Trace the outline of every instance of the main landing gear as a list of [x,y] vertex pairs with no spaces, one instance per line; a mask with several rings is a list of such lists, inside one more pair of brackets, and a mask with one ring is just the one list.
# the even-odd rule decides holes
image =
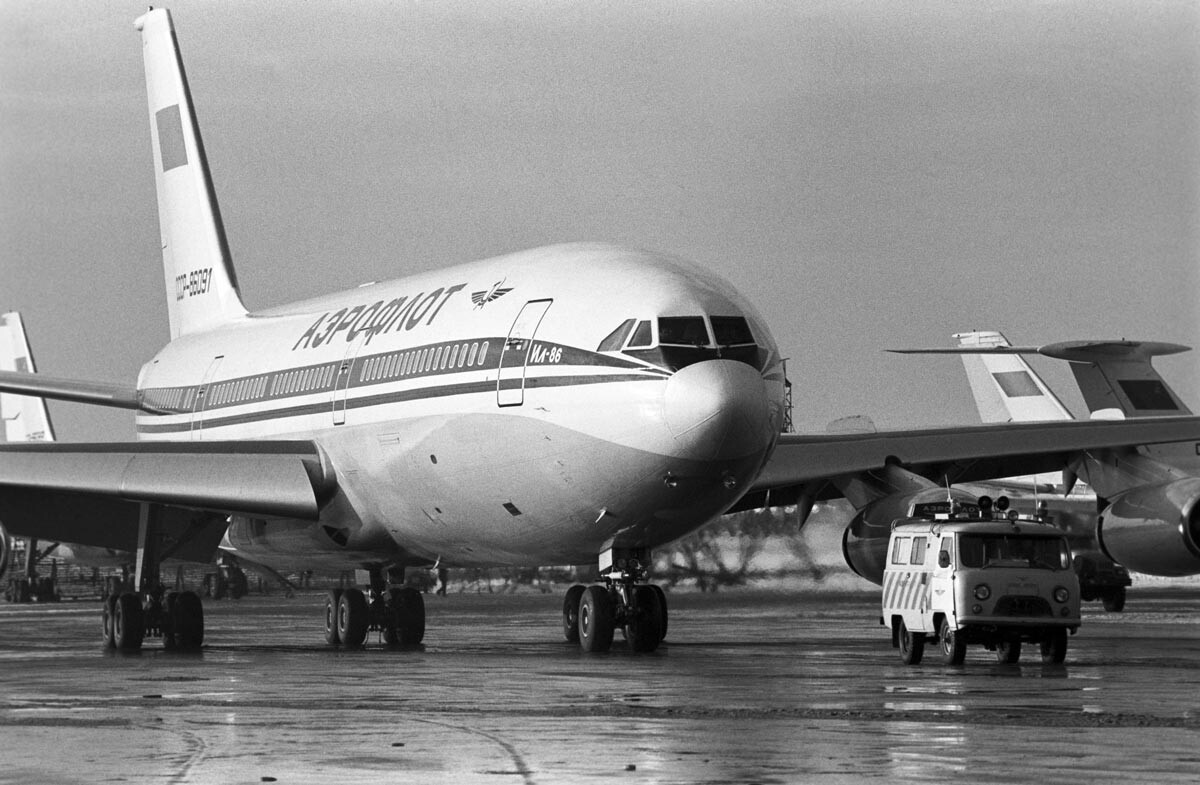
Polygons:
[[563,634],[569,642],[578,643],[584,652],[605,652],[611,648],[616,629],[621,628],[630,648],[639,652],[654,652],[666,637],[668,617],[666,595],[660,587],[644,583],[649,556],[647,549],[611,549],[600,556],[603,585],[573,585],[566,593],[563,608]]
[[197,650],[202,646],[204,634],[203,610],[200,598],[194,591],[166,592],[160,580],[159,571],[163,536],[159,506],[143,503],[140,513],[137,558],[134,584],[138,590],[110,594],[104,599],[103,616],[103,639],[106,647],[128,652],[140,650],[146,636],[160,636],[166,650]]
[[389,570],[386,582],[381,568],[371,568],[367,592],[356,588],[330,590],[326,600],[325,637],[329,644],[357,648],[362,648],[370,631],[381,631],[384,642],[390,646],[410,646],[422,643],[425,630],[425,611],[423,597],[417,589],[403,585],[404,573],[403,568]]

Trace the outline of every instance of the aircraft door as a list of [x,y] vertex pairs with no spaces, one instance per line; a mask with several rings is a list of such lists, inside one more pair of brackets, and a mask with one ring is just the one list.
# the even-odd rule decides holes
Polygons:
[[497,402],[499,406],[518,406],[523,404],[524,396],[526,366],[535,335],[539,325],[552,302],[551,299],[529,301],[525,304],[513,323],[501,352],[497,383]]
[[352,342],[339,366],[335,377],[332,403],[333,425],[341,425],[345,423],[345,417],[347,396],[352,377],[356,369],[358,353],[365,341],[367,333],[364,331]]
[[198,388],[193,403],[191,425],[191,438],[198,441],[202,438],[201,434],[206,403],[209,397],[209,389],[224,355],[214,357],[207,369]]

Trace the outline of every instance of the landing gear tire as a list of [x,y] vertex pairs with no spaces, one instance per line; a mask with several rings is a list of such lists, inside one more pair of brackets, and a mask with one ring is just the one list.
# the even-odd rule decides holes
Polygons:
[[966,644],[961,635],[951,629],[944,618],[939,628],[939,640],[944,662],[948,665],[961,665],[965,661],[966,651]]
[[143,610],[140,597],[137,593],[125,592],[118,596],[115,604],[113,616],[113,635],[116,648],[125,651],[140,651],[144,638],[144,621]]
[[103,643],[107,649],[115,649],[117,645],[114,628],[115,607],[118,599],[119,594],[111,594],[103,600],[104,605],[103,610]]
[[413,646],[420,644],[423,640],[425,629],[425,608],[422,594],[412,586],[389,590],[388,599],[395,623],[393,636],[395,640],[388,640],[389,637],[385,629],[385,641],[392,645]]
[[666,639],[668,624],[668,606],[666,594],[660,586],[651,584],[650,588],[652,588],[659,597],[660,605],[662,610],[661,629],[661,636],[660,641]]
[[[195,592],[186,591],[179,594],[169,612],[172,621],[174,646],[182,650],[197,650],[202,647],[204,636],[204,623],[203,608],[200,598]],[[164,632],[164,643],[166,637]]]
[[573,585],[567,590],[563,604],[563,630],[565,639],[571,643],[579,643],[580,639],[579,620],[580,603],[586,588],[584,585]]
[[579,609],[579,636],[581,649],[586,652],[606,652],[611,648],[614,632],[614,610],[612,601],[608,591],[605,587],[594,585],[586,587],[581,597]]
[[164,649],[169,651],[177,648],[175,632],[175,608],[179,596],[179,592],[168,592],[163,599],[165,608],[160,621],[160,631]]
[[360,589],[352,588],[343,591],[339,600],[337,608],[337,635],[343,646],[350,648],[361,648],[365,641],[369,624],[369,608],[364,594]]
[[1121,587],[1106,594],[1103,598],[1103,606],[1106,611],[1115,613],[1122,612],[1125,606],[1127,597],[1125,588]]
[[898,632],[900,653],[903,663],[909,665],[916,665],[920,663],[923,657],[925,640],[923,635],[911,633],[902,620]]
[[1045,639],[1040,643],[1042,662],[1046,664],[1062,664],[1065,660],[1068,647],[1068,635],[1066,629],[1056,629]]
[[1022,647],[1021,641],[1015,640],[1013,641],[1003,641],[997,644],[996,651],[997,661],[1002,664],[1014,664],[1018,662],[1020,658]]
[[341,641],[338,630],[338,611],[342,590],[340,589],[332,589],[328,591],[326,603],[325,638],[327,643],[331,645],[338,645]]
[[662,639],[663,614],[663,606],[654,586],[645,585],[635,587],[631,594],[634,601],[634,607],[626,610],[628,618],[624,632],[632,650],[638,652],[651,652],[656,650]]

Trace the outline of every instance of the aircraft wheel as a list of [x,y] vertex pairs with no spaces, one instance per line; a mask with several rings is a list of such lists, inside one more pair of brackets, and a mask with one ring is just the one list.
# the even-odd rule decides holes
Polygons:
[[404,587],[398,590],[395,607],[395,612],[397,643],[404,646],[420,644],[423,640],[425,629],[425,608],[422,594],[413,587]]
[[1013,664],[1019,661],[1021,653],[1022,645],[1018,639],[1013,641],[1003,641],[998,644],[996,650],[997,661],[1003,664]]
[[116,594],[111,594],[103,600],[103,640],[105,647],[111,649],[116,648],[116,640],[114,628],[115,607],[118,597]]
[[655,591],[659,598],[662,613],[661,628],[661,636],[660,641],[666,638],[668,626],[668,605],[665,591],[658,585],[649,586]]
[[1120,587],[1105,594],[1103,598],[1103,606],[1106,611],[1115,613],[1122,612],[1125,606],[1127,597],[1125,587]]
[[125,651],[135,651],[140,650],[144,639],[144,618],[140,595],[133,592],[125,592],[118,596],[115,604],[113,618],[113,633],[116,648]]
[[342,592],[342,589],[332,589],[327,593],[325,627],[325,638],[327,642],[332,645],[337,645],[341,641],[338,630],[338,609]]
[[944,662],[949,665],[961,665],[965,661],[966,645],[960,634],[951,629],[944,618],[939,628],[939,639]]
[[174,650],[177,646],[175,631],[176,627],[176,621],[175,610],[179,595],[179,592],[168,592],[164,598],[165,608],[160,621],[160,628],[163,644],[165,650]]
[[197,650],[202,647],[204,635],[204,623],[203,608],[200,598],[195,592],[186,591],[179,594],[176,600],[171,614],[174,630],[174,642],[177,647],[184,650]]
[[1065,661],[1068,645],[1068,633],[1064,627],[1053,631],[1040,643],[1042,662],[1048,664],[1061,664]]
[[594,585],[586,587],[580,601],[579,614],[579,636],[582,650],[588,652],[606,652],[611,648],[614,632],[614,610],[609,591],[603,586]]
[[923,657],[925,640],[923,635],[912,633],[901,620],[899,630],[899,645],[902,661],[908,665],[916,665],[920,663]]
[[625,636],[633,650],[639,652],[651,652],[656,650],[662,639],[662,608],[659,596],[652,586],[636,586],[633,591],[634,607],[625,628]]
[[344,646],[351,648],[360,648],[364,643],[368,629],[369,617],[369,610],[365,596],[361,590],[356,588],[343,590],[338,604],[337,621],[337,631],[339,639]]
[[570,587],[566,593],[563,605],[563,631],[567,642],[578,643],[580,639],[579,628],[579,609],[581,599],[586,587],[578,584]]

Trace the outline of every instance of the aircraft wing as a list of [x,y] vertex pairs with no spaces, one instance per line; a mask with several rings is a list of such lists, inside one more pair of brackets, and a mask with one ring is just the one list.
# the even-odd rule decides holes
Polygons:
[[173,551],[168,555],[204,561],[210,559],[231,514],[268,518],[317,519],[321,505],[337,490],[334,472],[319,447],[308,441],[268,441],[260,442],[128,443],[103,444],[29,443],[0,445],[0,520],[12,535],[124,549],[136,548],[141,502],[164,505],[168,535],[191,532],[185,539],[207,554]]
[[1200,451],[1200,417],[1165,417],[1123,421],[1045,422],[1022,424],[1001,424],[861,434],[784,434],[759,479],[734,510],[792,504],[803,494],[819,500],[841,495],[825,483],[831,479],[877,470],[892,463],[939,483],[955,483],[1060,470],[1082,452],[1126,448],[1162,443],[1195,442]]

